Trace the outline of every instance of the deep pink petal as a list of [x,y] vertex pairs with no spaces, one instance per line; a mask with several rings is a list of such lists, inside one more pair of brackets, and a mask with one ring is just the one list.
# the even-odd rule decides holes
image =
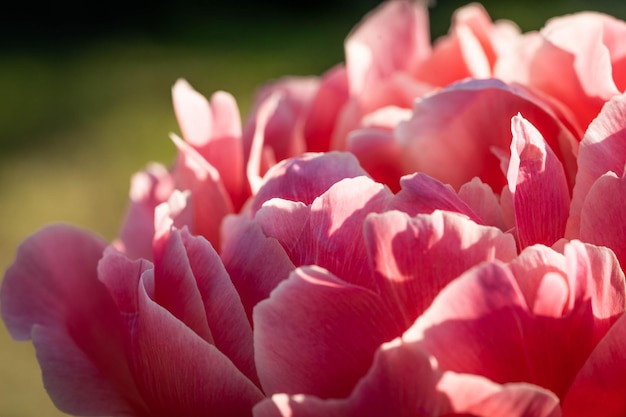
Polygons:
[[622,315],[591,354],[579,372],[563,402],[563,408],[565,415],[574,417],[594,415],[612,417],[623,416],[626,412],[626,398],[623,393],[626,382],[626,363],[624,359],[626,355],[626,316]]
[[411,218],[404,213],[393,211],[378,215],[373,214],[368,217],[364,227],[366,243],[381,295],[389,307],[407,327],[429,306],[437,294],[449,283],[468,269],[482,262],[497,259],[508,261],[516,255],[515,243],[511,236],[491,227],[484,227],[453,213],[438,211],[428,215],[421,215]]
[[335,183],[343,179],[366,175],[365,171],[360,167],[356,158],[350,153],[331,152],[323,154],[306,154],[282,162],[274,166],[267,174],[260,189],[254,199],[250,209],[254,212],[259,209],[264,202],[273,198],[280,198],[293,201],[300,201],[307,205],[327,190]]
[[421,100],[416,103],[413,116],[409,121],[399,124],[396,130],[396,137],[405,149],[404,169],[408,172],[420,171],[451,185],[456,189],[474,177],[478,177],[494,189],[499,191],[506,182],[501,170],[493,148],[507,153],[510,145],[510,119],[519,112],[541,131],[547,143],[567,168],[568,175],[573,175],[574,157],[572,151],[577,142],[568,130],[561,124],[553,113],[538,98],[522,88],[510,86],[496,80],[471,80],[453,85]]
[[349,97],[348,84],[348,80],[345,67],[342,63],[330,69],[330,70],[323,75],[318,91],[313,101],[304,125],[304,135],[308,151],[313,152],[322,152],[330,150],[330,145],[337,118],[341,109],[347,101]]
[[401,330],[391,318],[377,295],[361,287],[351,285],[318,267],[306,267],[298,269],[274,291],[269,299],[258,304],[254,312],[254,332],[257,368],[265,393],[307,393],[325,398],[347,396],[360,378],[367,372],[375,351],[379,345],[399,334]]
[[546,143],[540,132],[529,122],[520,115],[515,115],[511,121],[511,128],[513,135],[511,146],[511,156],[508,168],[507,177],[510,192],[513,200],[517,233],[521,249],[537,243],[550,246],[563,237],[568,216],[570,199],[566,177],[561,164],[554,153]]
[[32,337],[41,367],[45,386],[56,405],[63,411],[75,414],[106,415],[121,416],[141,412],[143,405],[132,382],[124,352],[123,322],[113,300],[104,285],[98,280],[97,265],[106,244],[95,236],[69,226],[57,225],[42,229],[24,241],[18,250],[16,260],[6,273],[0,293],[2,317],[13,337],[22,341]]

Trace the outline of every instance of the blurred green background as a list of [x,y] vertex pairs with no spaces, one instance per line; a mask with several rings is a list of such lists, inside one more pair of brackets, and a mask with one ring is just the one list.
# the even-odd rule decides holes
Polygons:
[[[175,154],[167,133],[178,130],[171,105],[170,89],[177,78],[184,77],[205,96],[220,88],[235,94],[244,116],[255,88],[265,81],[285,75],[320,74],[343,58],[343,39],[366,12],[380,2],[373,0],[320,1],[299,3],[285,1],[239,2],[234,6],[180,2],[157,2],[148,9],[132,11],[126,3],[109,3],[98,10],[77,10],[56,4],[49,9],[21,10],[3,15],[0,25],[0,218],[4,219],[0,232],[0,270],[5,270],[14,257],[16,246],[25,237],[47,223],[62,221],[90,228],[110,240],[116,235],[125,207],[130,176],[150,161],[170,162]],[[44,392],[31,344],[13,342],[0,324],[0,417],[60,416]],[[625,19],[626,5],[608,0],[518,2],[488,1],[483,3],[492,17],[513,19],[524,31],[538,29],[549,17],[587,9],[604,11]],[[431,34],[436,37],[446,33],[453,10],[468,2],[440,0],[431,10]]]

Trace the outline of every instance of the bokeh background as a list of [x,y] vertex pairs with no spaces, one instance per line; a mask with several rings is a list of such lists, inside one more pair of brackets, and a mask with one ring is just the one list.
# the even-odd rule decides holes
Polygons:
[[[111,240],[116,234],[125,208],[130,176],[150,161],[171,162],[175,153],[167,133],[178,130],[171,105],[170,87],[181,76],[206,96],[219,89],[234,93],[244,116],[256,86],[284,75],[319,75],[343,58],[343,41],[350,30],[379,0],[322,0],[293,2],[288,0],[242,1],[233,2],[153,1],[149,8],[140,8],[138,3],[116,0],[81,8],[55,3],[45,6],[24,2],[15,4],[0,17],[0,218],[0,272],[8,267],[21,240],[45,224],[62,221],[88,228]],[[13,342],[0,324],[0,417],[63,416],[50,402],[43,387],[31,344]],[[609,0],[531,0],[511,2],[494,0],[483,2],[493,19],[511,18],[525,31],[538,29],[552,16],[583,10],[599,10],[626,20],[626,3]],[[466,1],[439,0],[431,9],[431,32],[433,39],[447,32],[452,12]]]

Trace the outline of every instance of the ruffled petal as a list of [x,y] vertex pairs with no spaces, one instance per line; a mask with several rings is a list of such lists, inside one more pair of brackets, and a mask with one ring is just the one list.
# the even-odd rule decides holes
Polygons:
[[298,269],[274,291],[269,299],[258,304],[254,312],[254,332],[257,368],[265,393],[306,393],[324,398],[347,396],[361,376],[367,372],[375,351],[379,345],[402,331],[391,318],[379,297],[366,289],[346,283],[319,267],[304,267]]

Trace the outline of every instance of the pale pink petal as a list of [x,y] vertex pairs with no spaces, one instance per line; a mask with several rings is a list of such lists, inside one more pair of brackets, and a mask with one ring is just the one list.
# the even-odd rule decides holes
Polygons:
[[323,400],[317,397],[300,394],[291,396],[287,394],[275,394],[269,399],[264,400],[255,406],[253,410],[254,417],[348,417],[349,415],[346,409],[346,405],[345,401],[339,400]]
[[491,227],[480,226],[456,214],[443,211],[436,211],[428,215],[421,215],[411,218],[404,213],[393,211],[378,215],[374,214],[368,217],[364,226],[365,239],[381,296],[406,328],[429,306],[437,294],[449,283],[468,269],[482,262],[497,259],[508,261],[516,255],[515,243],[511,236]]
[[588,192],[581,211],[580,230],[579,236],[581,240],[598,245],[607,246],[613,250],[623,266],[626,266],[626,247],[625,243],[626,219],[626,177],[618,178],[613,172],[609,172],[598,179]]
[[19,248],[15,262],[6,272],[0,293],[2,317],[11,335],[20,341],[32,337],[42,371],[43,380],[53,401],[63,411],[75,414],[126,416],[135,413],[141,413],[144,406],[133,384],[124,353],[123,320],[105,286],[98,280],[97,265],[105,246],[104,242],[95,236],[69,226],[55,225],[41,230],[25,240]]
[[569,282],[567,274],[566,259],[563,255],[542,245],[535,245],[524,249],[518,257],[510,262],[510,268],[517,281],[519,287],[529,308],[534,314],[557,318],[563,316],[570,309],[570,293]]
[[550,246],[563,237],[568,216],[570,199],[568,187],[563,167],[538,130],[529,122],[518,114],[511,119],[511,128],[513,135],[511,146],[511,156],[507,174],[509,189],[513,200],[518,240],[521,248],[538,243]]
[[210,104],[206,97],[195,91],[185,80],[179,79],[172,89],[174,109],[184,138],[219,173],[235,207],[240,208],[246,196],[246,191],[244,181],[243,148],[241,137],[241,117],[234,97],[228,93],[221,91],[216,92],[212,95]]
[[208,100],[194,89],[185,79],[178,79],[172,89],[172,96],[174,108],[178,122],[184,137],[191,145],[199,147],[207,143],[211,139],[213,131],[213,115]]
[[489,185],[483,183],[479,178],[475,177],[469,182],[462,185],[458,193],[458,197],[465,202],[476,215],[481,219],[483,224],[496,227],[504,231],[508,230],[503,211],[498,198]]
[[156,206],[167,200],[175,189],[175,184],[174,180],[166,168],[158,164],[151,164],[145,170],[135,174],[131,180],[130,199],[126,213],[119,235],[119,240],[114,244],[130,257],[135,259],[139,258],[152,259],[152,241],[154,234],[154,211]]
[[252,310],[258,302],[268,297],[273,289],[282,281],[288,278],[289,274],[296,268],[281,245],[276,239],[266,236],[259,225],[253,221],[241,217],[229,216],[225,218],[222,227],[228,231],[221,254],[223,262],[240,297],[249,320],[252,320]]
[[493,148],[508,152],[510,142],[510,119],[519,112],[541,131],[548,144],[559,159],[569,168],[574,158],[572,150],[576,141],[569,131],[561,124],[553,113],[536,97],[522,88],[509,86],[497,80],[471,80],[453,85],[416,103],[413,116],[409,121],[399,124],[395,133],[397,139],[405,150],[404,169],[408,172],[420,171],[451,185],[456,189],[474,177],[478,177],[494,189],[500,189],[505,183],[505,178],[500,170],[498,161]]
[[304,267],[298,269],[272,293],[269,299],[258,304],[254,311],[255,358],[262,385],[267,394],[282,393],[306,393],[324,398],[348,396],[357,382],[368,370],[375,351],[380,344],[400,334],[401,330],[389,314],[376,294],[358,286],[351,285],[337,278],[325,270],[317,267]]
[[402,188],[400,192],[395,196],[390,208],[396,209],[405,212],[411,216],[418,214],[427,214],[437,210],[443,210],[450,211],[462,214],[480,225],[482,221],[463,200],[461,200],[454,190],[449,186],[423,173],[417,172],[417,173],[403,177],[400,182]]
[[578,238],[580,231],[580,218],[587,196],[595,181],[606,173],[611,171],[621,178],[624,173],[624,166],[626,162],[626,119],[626,95],[620,95],[607,102],[598,116],[590,125],[580,145],[578,156],[578,168],[571,206],[570,218],[567,232],[569,238]]
[[334,184],[343,179],[366,175],[365,171],[360,167],[356,158],[350,153],[331,152],[323,154],[308,153],[295,158],[283,161],[273,167],[266,175],[260,188],[251,205],[251,211],[254,212],[259,209],[264,202],[273,198],[278,198],[310,204]]
[[578,373],[567,395],[563,401],[563,409],[566,416],[580,417],[593,415],[611,417],[623,416],[626,412],[626,398],[623,394],[626,383],[626,363],[624,359],[626,355],[626,316],[622,315],[596,347]]
[[367,88],[388,77],[397,71],[412,72],[416,65],[430,53],[430,38],[427,12],[425,3],[401,0],[384,3],[365,17],[362,22],[348,37],[345,44],[346,65],[350,86],[350,92],[355,95],[362,94]]

